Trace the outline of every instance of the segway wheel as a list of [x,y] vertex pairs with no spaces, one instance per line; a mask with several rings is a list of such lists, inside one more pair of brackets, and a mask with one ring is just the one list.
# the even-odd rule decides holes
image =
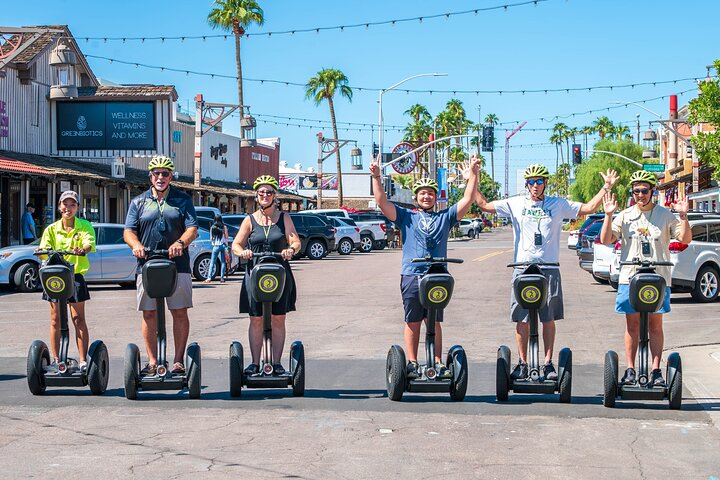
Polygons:
[[561,377],[560,376],[558,390],[560,395],[559,400],[562,403],[571,403],[572,372],[572,353],[570,349],[566,347],[560,351],[558,363]]
[[127,399],[134,400],[137,398],[138,384],[140,376],[140,354],[137,345],[133,344],[128,344],[125,354],[124,365],[124,385],[125,395]]
[[392,401],[401,401],[406,386],[407,376],[405,354],[401,347],[397,345],[393,345],[389,351],[387,356],[386,367],[386,381],[388,396]]
[[244,367],[243,348],[240,342],[235,341],[231,343],[229,351],[229,371],[230,393],[231,397],[240,397],[242,389],[242,378]]
[[614,408],[618,391],[618,357],[616,352],[612,351],[608,351],[606,354],[604,364],[604,385],[603,406],[610,408]]
[[497,401],[507,401],[510,383],[510,369],[511,355],[510,350],[507,346],[503,345],[499,347],[497,352],[496,375],[496,397]]
[[304,396],[305,388],[305,363],[304,346],[300,341],[296,341],[291,345],[290,354],[290,363],[292,383],[292,388],[293,396],[298,397]]
[[27,381],[30,392],[34,395],[39,395],[44,394],[46,387],[44,368],[50,364],[50,358],[47,346],[42,340],[35,340],[31,345],[28,352],[27,361]]
[[672,352],[668,358],[667,364],[666,379],[670,383],[668,387],[668,397],[670,409],[680,409],[682,404],[682,369],[681,356],[676,352]]
[[199,399],[201,396],[201,350],[199,345],[193,342],[188,347],[186,353],[186,364],[188,368],[187,373],[187,382],[189,393],[189,397],[192,399]]
[[449,351],[446,362],[446,365],[452,369],[453,375],[450,390],[450,396],[453,401],[463,401],[466,394],[468,383],[468,364],[464,349],[461,347],[453,348]]
[[95,340],[95,348],[90,347],[91,355],[88,364],[88,383],[92,393],[95,395],[100,395],[106,392],[109,376],[109,358],[107,348],[102,341]]

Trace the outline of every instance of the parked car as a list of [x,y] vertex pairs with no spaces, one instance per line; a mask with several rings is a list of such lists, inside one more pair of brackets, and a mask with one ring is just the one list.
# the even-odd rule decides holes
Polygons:
[[[209,273],[212,248],[209,230],[202,227],[198,228],[198,237],[190,244],[188,248],[193,277],[198,280],[203,280],[207,279]],[[229,250],[230,260],[230,264],[228,265],[226,275],[232,275],[244,264]],[[220,270],[220,260],[216,260],[215,274],[219,276]]]
[[[396,226],[380,212],[359,212],[349,214],[350,218],[353,219],[361,230],[362,244],[361,251],[367,252],[373,249],[381,250],[387,247],[388,243],[388,232],[394,232]],[[368,249],[368,243],[370,244]]]
[[705,303],[715,301],[718,296],[720,280],[720,216],[709,214],[689,214],[689,221],[692,231],[692,241],[689,245],[675,241],[669,244],[671,260],[674,265],[672,269],[672,285],[673,291],[682,292],[690,292],[694,300]]
[[323,258],[331,251],[335,249],[335,228],[328,224],[320,215],[308,214],[303,214],[299,213],[290,213],[290,215],[301,241],[301,248],[296,257],[306,256],[311,259],[316,260]]
[[461,219],[459,222],[458,227],[462,236],[466,236],[474,239],[475,233],[475,224],[473,219]]
[[[230,223],[225,219],[229,216],[223,216],[223,220],[228,230],[228,240],[231,244],[239,229],[239,222],[237,226],[232,223]],[[210,232],[211,227],[214,222],[214,218],[212,219],[205,217],[198,216],[197,219],[199,228],[206,230]],[[242,218],[246,217],[243,214]]]
[[568,245],[567,243],[569,249],[576,249],[578,240],[579,230],[571,230],[573,231],[569,231],[568,241]]
[[208,218],[212,220],[216,214],[221,214],[220,210],[216,207],[200,206],[195,206],[196,216],[201,217]]
[[593,252],[592,269],[592,276],[601,283],[609,283],[613,288],[617,289],[617,276],[614,281],[611,278],[611,265],[615,262],[616,252],[620,249],[621,241],[611,245],[607,245],[600,243],[599,235],[594,238],[592,245]]
[[[580,240],[578,254],[579,266],[586,271],[592,273],[593,255],[594,257],[593,245],[600,232],[603,221],[596,221],[583,231],[582,239]],[[596,278],[597,281],[602,283],[602,279]]]
[[335,237],[336,249],[340,255],[348,255],[354,250],[360,248],[361,240],[360,229],[352,219],[349,218],[329,216],[331,217],[326,217],[328,222],[336,229]]
[[602,222],[604,218],[604,213],[595,213],[589,215],[578,230],[577,240],[576,245],[576,252],[579,256],[579,252],[582,246],[582,239],[587,228],[594,223],[598,221]]

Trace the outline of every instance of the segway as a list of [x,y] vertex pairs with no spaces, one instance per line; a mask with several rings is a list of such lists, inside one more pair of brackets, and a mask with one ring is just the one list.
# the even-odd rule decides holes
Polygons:
[[274,359],[272,355],[272,303],[280,300],[284,292],[286,276],[286,271],[281,262],[283,259],[281,254],[267,250],[254,256],[254,266],[245,280],[254,301],[262,303],[263,333],[263,353],[260,368],[257,374],[246,375],[244,371],[243,348],[239,341],[233,341],[230,346],[229,353],[229,371],[230,393],[231,397],[240,397],[243,386],[247,388],[285,388],[291,385],[293,396],[297,397],[304,396],[305,388],[305,364],[304,347],[301,341],[294,341],[290,347],[289,370],[281,374],[275,371],[273,365],[279,363],[279,359]]
[[419,295],[421,304],[428,311],[425,342],[426,361],[424,365],[419,365],[418,378],[410,380],[407,375],[407,364],[404,350],[398,345],[393,345],[388,352],[386,364],[386,381],[388,396],[392,401],[401,401],[405,391],[412,392],[449,392],[451,399],[455,401],[463,401],[466,395],[468,380],[468,364],[464,349],[457,344],[450,348],[447,355],[446,364],[451,373],[451,378],[440,378],[435,366],[435,324],[438,314],[447,307],[453,292],[454,280],[447,270],[446,263],[463,263],[462,259],[426,257],[412,259],[413,263],[426,262],[430,264],[428,271],[419,278]]
[[177,271],[175,262],[169,259],[168,250],[155,250],[145,249],[148,260],[143,265],[141,274],[144,289],[148,296],[156,300],[157,334],[157,369],[155,375],[145,375],[141,373],[139,347],[131,342],[127,347],[124,362],[124,388],[126,398],[133,400],[137,398],[138,390],[148,391],[153,390],[179,390],[188,389],[190,398],[197,399],[201,397],[201,348],[195,341],[189,344],[186,351],[185,374],[172,374],[168,368],[166,353],[167,342],[165,314],[165,299],[173,295],[177,286]]
[[80,387],[89,385],[91,392],[96,395],[103,394],[107,388],[109,373],[109,360],[106,345],[100,340],[94,340],[88,350],[86,367],[82,370],[77,361],[68,357],[69,336],[68,319],[68,299],[75,294],[74,273],[74,266],[65,260],[64,255],[77,255],[70,251],[44,249],[36,251],[34,255],[49,255],[39,272],[42,287],[46,295],[51,299],[58,300],[60,324],[60,350],[57,364],[51,364],[48,346],[41,340],[33,341],[28,352],[27,363],[27,378],[28,386],[32,394],[37,395],[44,393],[47,387],[73,386]]
[[508,267],[525,267],[524,271],[516,277],[513,283],[515,298],[521,308],[529,310],[528,377],[523,379],[512,379],[510,374],[511,354],[509,347],[505,345],[500,346],[497,353],[496,374],[496,397],[498,401],[506,401],[510,390],[516,393],[560,394],[559,399],[561,403],[571,403],[572,353],[568,347],[562,348],[559,353],[558,366],[558,380],[547,379],[542,375],[539,357],[539,337],[538,333],[539,313],[548,300],[548,280],[541,270],[541,266],[559,266],[559,263],[532,262],[510,263]]
[[621,384],[618,379],[618,354],[611,350],[606,353],[604,363],[604,388],[603,405],[611,408],[615,406],[616,398],[632,400],[661,400],[668,399],[670,409],[680,409],[682,402],[682,366],[680,354],[672,351],[667,360],[666,384],[654,386],[650,382],[650,366],[651,355],[649,344],[649,314],[657,311],[663,304],[666,292],[666,280],[654,271],[656,266],[674,266],[669,262],[657,262],[636,258],[630,261],[620,262],[621,265],[634,265],[639,267],[635,275],[631,278],[629,288],[629,300],[633,308],[640,313],[640,335],[638,349],[638,367],[636,383],[630,384]]

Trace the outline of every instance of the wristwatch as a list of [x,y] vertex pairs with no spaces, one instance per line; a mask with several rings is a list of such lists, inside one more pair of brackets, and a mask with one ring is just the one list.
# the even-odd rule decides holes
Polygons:
[[176,242],[181,244],[181,246],[185,247],[185,243],[182,239],[178,239],[177,241],[176,239]]

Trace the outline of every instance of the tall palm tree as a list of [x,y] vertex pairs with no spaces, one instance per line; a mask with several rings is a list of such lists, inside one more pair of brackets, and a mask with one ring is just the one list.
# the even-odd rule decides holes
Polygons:
[[245,134],[242,125],[242,119],[244,115],[244,105],[240,40],[245,33],[247,27],[254,23],[260,26],[264,24],[264,16],[263,11],[255,0],[214,0],[215,6],[208,15],[208,23],[213,28],[220,28],[226,31],[232,31],[235,37],[235,47],[237,72],[238,100],[240,107],[241,128],[240,129],[240,138],[244,140]]
[[611,137],[612,137],[616,140],[622,140],[630,136],[630,130],[628,126],[624,125],[618,125],[613,128],[611,133]]
[[402,140],[413,142],[419,146],[427,142],[429,136],[432,131],[432,127],[429,122],[430,122],[432,118],[426,107],[420,104],[415,104],[403,113],[412,117],[413,121],[404,128],[405,134]]
[[[335,110],[333,98],[338,91],[341,96],[345,97],[352,102],[352,89],[348,85],[348,79],[341,71],[334,69],[323,69],[310,79],[306,85],[306,99],[312,99],[318,106],[324,99],[328,102],[331,118],[334,138],[338,139]],[[343,206],[343,193],[341,167],[340,149],[336,149],[338,188],[338,207]]]
[[601,140],[606,136],[612,132],[614,125],[612,121],[606,116],[602,116],[597,118],[592,125],[594,132],[598,134]]
[[[484,122],[490,126],[494,128],[495,125],[499,123],[499,119],[497,115],[492,112],[485,117]],[[494,186],[495,179],[494,170],[494,148],[490,151],[491,161],[491,178]]]
[[551,141],[556,144],[556,149],[559,149],[560,153],[560,164],[564,163],[564,158],[563,151],[561,147],[565,140],[566,133],[568,129],[567,125],[561,122],[558,122],[553,127],[552,134],[551,138],[554,136],[554,141],[551,139]]

